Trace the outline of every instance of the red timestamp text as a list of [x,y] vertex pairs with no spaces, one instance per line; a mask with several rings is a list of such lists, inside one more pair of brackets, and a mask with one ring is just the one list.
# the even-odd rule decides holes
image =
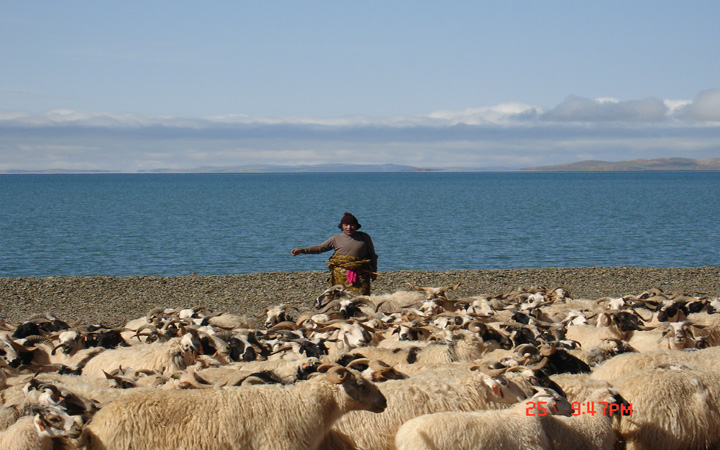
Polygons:
[[619,415],[628,416],[632,416],[632,404],[626,404],[612,403],[600,401],[601,402],[573,402],[571,403],[573,410],[572,416],[576,416],[588,414],[593,416],[597,414],[605,416],[614,416]]
[[[573,416],[585,415],[586,414],[594,416],[595,415],[612,416],[617,415],[632,416],[632,404],[623,404],[604,402],[572,402]],[[526,403],[526,416],[544,416],[549,414],[547,407],[547,402],[533,402],[531,401]]]

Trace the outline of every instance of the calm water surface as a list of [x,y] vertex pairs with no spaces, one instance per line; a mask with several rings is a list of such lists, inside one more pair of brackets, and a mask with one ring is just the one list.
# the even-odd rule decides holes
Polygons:
[[510,173],[174,174],[20,175],[0,175],[0,277],[108,275],[214,275],[281,271],[324,270],[329,254],[290,256],[290,248],[320,243],[338,231],[337,224],[345,211],[354,213],[376,244],[380,271],[610,266],[687,267],[720,264],[720,173]]

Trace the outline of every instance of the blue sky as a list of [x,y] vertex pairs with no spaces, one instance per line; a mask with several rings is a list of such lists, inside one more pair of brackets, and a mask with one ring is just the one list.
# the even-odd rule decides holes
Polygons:
[[696,158],[720,157],[720,34],[717,30],[720,2],[704,1],[519,2],[342,1],[266,2],[106,1],[20,2],[0,0],[0,170],[27,169],[140,170],[257,164],[390,163],[429,167],[523,167],[591,159],[616,160],[678,156]]

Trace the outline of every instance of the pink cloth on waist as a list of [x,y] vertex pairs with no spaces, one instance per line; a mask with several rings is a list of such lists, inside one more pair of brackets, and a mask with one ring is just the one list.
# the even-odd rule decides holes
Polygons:
[[351,270],[347,270],[346,273],[347,271],[346,281],[349,283],[353,283],[357,282],[359,274],[358,272]]

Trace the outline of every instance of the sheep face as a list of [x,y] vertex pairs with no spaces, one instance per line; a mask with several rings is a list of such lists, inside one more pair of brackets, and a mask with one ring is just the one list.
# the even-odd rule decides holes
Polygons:
[[611,298],[608,302],[608,306],[607,304],[606,309],[611,310],[620,310],[624,308],[625,304],[626,304],[624,299],[620,297],[621,298]]
[[58,337],[59,342],[57,346],[54,347],[51,353],[54,355],[57,349],[61,349],[62,353],[67,355],[75,351],[80,350],[83,346],[83,338],[78,332],[74,331],[65,331],[60,333]]
[[175,364],[179,367],[187,367],[195,363],[197,360],[198,355],[203,354],[202,342],[201,344],[200,339],[188,333],[181,338],[178,346],[172,357]]
[[387,408],[387,401],[385,397],[379,389],[374,383],[363,378],[359,373],[340,366],[336,366],[327,371],[326,378],[329,382],[338,385],[344,392],[349,397],[348,410],[365,410],[376,413],[381,413]]
[[415,341],[419,339],[419,334],[414,328],[409,326],[405,324],[401,324],[396,330],[398,337],[399,341]]
[[372,341],[372,337],[368,331],[358,323],[343,323],[340,327],[340,332],[338,335],[338,339],[342,340],[348,348],[355,348],[367,345]]
[[281,307],[275,306],[267,309],[266,314],[266,319],[263,325],[267,328],[270,328],[280,322],[286,320],[285,312]]
[[479,373],[478,375],[488,394],[488,398],[493,401],[499,403],[512,404],[526,399],[527,397],[521,388],[514,382],[501,375],[493,377],[483,373]]
[[44,406],[37,411],[33,418],[33,423],[39,436],[58,437],[66,436],[72,438],[76,438],[80,436],[82,430],[80,425],[75,421],[73,417],[69,415],[59,407],[51,406]]
[[17,345],[13,345],[13,341],[7,336],[3,336],[0,340],[0,355],[5,362],[11,367],[15,368],[19,367],[22,363],[20,353]]
[[666,300],[668,301],[663,302],[663,305],[658,312],[657,317],[658,322],[679,322],[684,321],[689,313],[687,307],[683,304],[677,303],[671,300]]
[[425,300],[419,308],[419,309],[423,314],[425,316],[431,316],[442,313],[445,310],[433,300]]
[[528,409],[526,411],[528,415],[543,415],[547,414],[556,415],[561,415],[569,417],[573,414],[573,410],[572,406],[565,397],[562,396],[552,389],[546,388],[540,388],[526,403]]
[[577,310],[573,310],[568,312],[565,318],[561,321],[569,325],[585,325],[589,323],[582,311]]
[[468,313],[480,316],[486,317],[493,316],[495,313],[492,307],[487,299],[484,298],[480,298],[473,301],[468,309]]
[[664,333],[668,338],[668,347],[672,350],[681,350],[688,347],[687,342],[688,333],[690,333],[690,324],[685,321],[681,322],[672,322],[668,323],[669,327]]
[[316,302],[316,308],[318,309],[322,308],[330,302],[337,299],[348,298],[352,297],[352,294],[348,291],[341,285],[335,285],[325,290],[321,295],[317,297]]

